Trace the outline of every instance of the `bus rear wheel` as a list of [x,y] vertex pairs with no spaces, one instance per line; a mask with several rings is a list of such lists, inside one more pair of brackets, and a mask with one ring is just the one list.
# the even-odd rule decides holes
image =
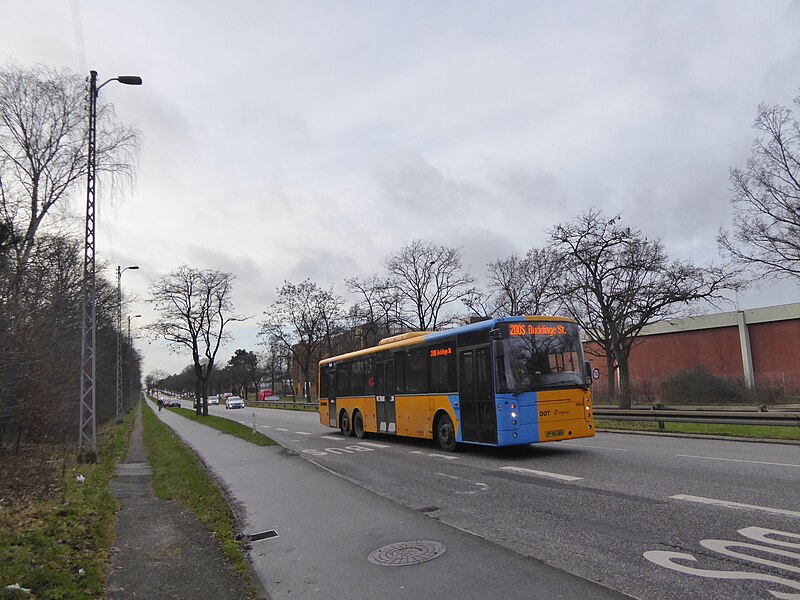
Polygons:
[[454,451],[456,447],[455,431],[451,418],[446,414],[442,414],[438,419],[435,432],[437,442],[442,450],[450,452]]
[[356,438],[360,439],[364,439],[365,433],[364,425],[362,416],[360,412],[356,411],[353,416],[353,431]]
[[352,433],[351,423],[349,415],[346,411],[342,411],[339,422],[340,424],[340,429],[344,437],[349,437]]

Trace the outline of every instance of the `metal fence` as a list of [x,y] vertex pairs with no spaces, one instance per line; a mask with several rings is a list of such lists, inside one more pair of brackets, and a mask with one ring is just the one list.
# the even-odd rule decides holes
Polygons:
[[[755,409],[749,411],[690,409],[627,409],[594,407],[594,417],[600,419],[634,421],[649,421],[662,423],[669,422],[757,425],[778,426],[800,426],[800,412],[762,412]],[[288,408],[311,410],[316,411],[318,407],[316,402],[264,401],[248,401],[247,406]]]
[[246,406],[267,407],[288,408],[310,410],[316,411],[318,408],[317,402],[297,402],[287,401],[251,400],[246,402]]
[[596,408],[594,410],[594,417],[600,419],[634,421],[649,421],[658,422],[662,428],[664,422],[756,425],[779,426],[800,426],[800,412],[761,412],[757,410],[747,411],[713,410],[640,409]]

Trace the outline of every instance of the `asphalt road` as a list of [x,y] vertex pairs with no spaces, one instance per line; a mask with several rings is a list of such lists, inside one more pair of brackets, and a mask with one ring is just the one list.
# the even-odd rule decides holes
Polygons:
[[474,448],[451,454],[441,452],[431,442],[385,437],[343,438],[338,431],[321,426],[316,413],[262,409],[228,410],[214,406],[210,412],[252,425],[253,415],[260,431],[315,463],[385,497],[523,555],[637,598],[800,598],[800,445],[778,444],[604,433],[587,440],[551,443],[512,449]]

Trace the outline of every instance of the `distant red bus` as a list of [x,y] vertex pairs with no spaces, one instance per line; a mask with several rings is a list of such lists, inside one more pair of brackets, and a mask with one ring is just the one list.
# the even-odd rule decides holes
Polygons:
[[273,396],[273,391],[269,389],[267,389],[259,391],[258,396],[258,400],[261,401],[266,400]]

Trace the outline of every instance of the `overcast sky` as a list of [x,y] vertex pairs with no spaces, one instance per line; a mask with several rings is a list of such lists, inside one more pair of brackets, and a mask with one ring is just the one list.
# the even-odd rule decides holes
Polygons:
[[[489,261],[544,244],[547,230],[592,206],[622,215],[626,224],[663,240],[671,256],[703,263],[719,259],[715,237],[730,221],[729,167],[745,165],[755,133],[752,127],[758,103],[789,105],[800,92],[800,3],[792,0],[572,2],[496,1],[311,1],[0,0],[0,52],[4,61],[67,67],[82,75],[97,69],[100,81],[127,73],[143,77],[142,88],[110,84],[101,90],[101,101],[114,103],[119,120],[141,128],[143,144],[136,184],[125,196],[98,187],[97,257],[113,266],[140,265],[122,277],[125,290],[145,300],[149,283],[182,264],[231,271],[237,276],[234,299],[238,311],[255,317],[235,330],[236,340],[219,352],[223,363],[239,347],[258,351],[257,322],[285,279],[297,283],[307,278],[345,295],[344,278],[380,272],[382,260],[414,237],[463,248],[470,272],[482,279]],[[740,309],[800,301],[798,286],[785,284],[751,290],[737,299]],[[139,339],[147,373],[157,368],[176,373],[191,361],[189,355],[170,355],[161,344]],[[137,327],[152,318],[153,310],[143,301],[133,305]],[[73,199],[76,214],[84,215],[85,188]]]

